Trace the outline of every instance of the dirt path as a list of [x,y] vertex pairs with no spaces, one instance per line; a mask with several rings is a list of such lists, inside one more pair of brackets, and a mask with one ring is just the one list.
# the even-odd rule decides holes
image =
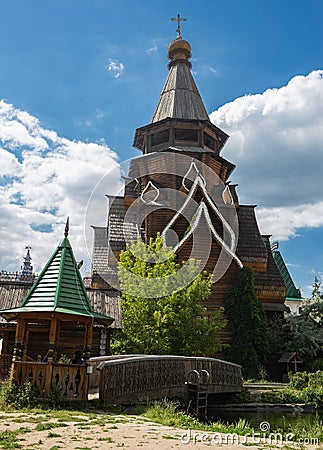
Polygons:
[[[28,413],[0,412],[0,448],[19,448],[32,450],[39,449],[53,450],[62,449],[77,449],[81,450],[126,448],[131,450],[144,449],[155,449],[162,450],[177,449],[181,450],[190,449],[201,450],[207,448],[216,448],[237,450],[245,448],[244,437],[239,437],[241,443],[237,444],[237,438],[232,443],[232,437],[215,433],[203,434],[202,430],[198,432],[177,429],[156,424],[139,416],[129,416],[105,414],[89,414],[66,412],[58,412],[55,417],[50,413],[42,412]],[[268,445],[268,442],[261,441],[257,443],[251,439],[247,445],[251,450],[260,449],[279,448],[287,443]],[[317,445],[309,445],[303,446],[297,445],[293,448],[310,450],[322,448]],[[15,447],[11,444],[16,443],[20,445]]]

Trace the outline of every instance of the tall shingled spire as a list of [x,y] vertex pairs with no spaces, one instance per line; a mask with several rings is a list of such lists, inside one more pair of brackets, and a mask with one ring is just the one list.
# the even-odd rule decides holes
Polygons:
[[184,152],[183,147],[189,148],[198,147],[202,151],[209,151],[219,154],[228,138],[227,134],[211,122],[191,72],[191,47],[188,41],[184,40],[181,35],[181,22],[185,20],[179,16],[173,19],[178,22],[177,32],[178,36],[168,46],[169,73],[150,124],[136,129],[133,146],[145,154],[157,151],[163,151],[169,148],[176,148]]
[[179,31],[177,38],[170,43],[168,49],[168,57],[170,61],[168,65],[169,69],[169,74],[161,94],[160,99],[152,119],[152,124],[166,118],[205,120],[210,120],[192,75],[191,70],[191,64],[189,60],[191,57],[191,47],[189,43],[181,37]]

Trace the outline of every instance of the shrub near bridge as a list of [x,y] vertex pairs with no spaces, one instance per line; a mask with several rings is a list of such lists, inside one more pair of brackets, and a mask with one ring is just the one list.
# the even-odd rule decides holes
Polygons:
[[295,404],[300,403],[312,406],[317,409],[323,407],[323,371],[318,371],[314,373],[298,372],[294,374],[290,374],[290,385],[284,389],[280,389],[276,391],[269,392],[263,395],[261,399],[263,402],[274,403],[282,403],[286,404],[290,403]]
[[309,382],[309,374],[306,372],[297,372],[294,374],[290,374],[290,381],[289,385],[291,388],[299,390],[307,387]]
[[306,404],[314,406],[316,408],[322,407],[323,403],[323,371],[318,371],[314,373],[299,372],[290,375],[290,387],[300,391],[301,398]]

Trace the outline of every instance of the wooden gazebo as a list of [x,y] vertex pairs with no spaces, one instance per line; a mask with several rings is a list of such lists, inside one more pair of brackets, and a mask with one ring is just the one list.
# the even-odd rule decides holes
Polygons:
[[298,370],[298,365],[302,364],[304,362],[303,361],[296,352],[285,352],[280,358],[277,363],[282,363],[286,365],[286,373],[283,373],[283,381],[288,383],[289,379],[289,373],[296,373]]
[[[87,295],[68,237],[68,223],[67,221],[64,239],[54,252],[43,269],[36,281],[19,307],[0,311],[0,315],[8,321],[17,321],[16,332],[10,378],[19,386],[30,380],[38,390],[40,397],[44,397],[54,384],[60,386],[65,397],[72,399],[86,399],[88,383],[87,370],[87,362],[91,355],[92,333],[94,321],[107,327],[113,322],[114,318],[94,312]],[[32,349],[28,347],[30,339],[29,332],[30,325],[44,324],[48,330],[48,340],[45,355],[42,354],[46,342],[33,342],[33,346],[38,346]],[[58,355],[68,356],[72,362],[73,356],[65,351],[70,348],[69,340],[75,341],[75,336],[78,336],[76,350],[82,353],[83,360],[82,364],[59,363]],[[29,350],[33,355],[39,354],[38,361],[29,356]]]

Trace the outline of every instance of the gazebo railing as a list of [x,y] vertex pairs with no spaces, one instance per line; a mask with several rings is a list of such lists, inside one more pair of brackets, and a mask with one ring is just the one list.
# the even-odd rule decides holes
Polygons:
[[62,397],[69,400],[86,400],[88,392],[88,383],[86,365],[81,365],[57,364],[53,362],[44,363],[38,362],[15,361],[13,376],[18,387],[21,387],[24,383],[29,382],[33,384],[39,394],[39,396],[42,400],[48,394],[51,388],[58,388],[61,392]]
[[63,397],[70,400],[75,400],[80,399],[82,400],[87,399],[88,387],[88,377],[87,373],[86,366],[77,364],[79,365],[57,364],[53,363],[52,372],[52,384],[61,387]]
[[14,364],[14,371],[13,376],[17,386],[20,387],[27,382],[30,382],[36,389],[38,393],[40,398],[43,398],[44,394],[46,380],[49,375],[48,364],[39,362],[27,362],[15,361]]

